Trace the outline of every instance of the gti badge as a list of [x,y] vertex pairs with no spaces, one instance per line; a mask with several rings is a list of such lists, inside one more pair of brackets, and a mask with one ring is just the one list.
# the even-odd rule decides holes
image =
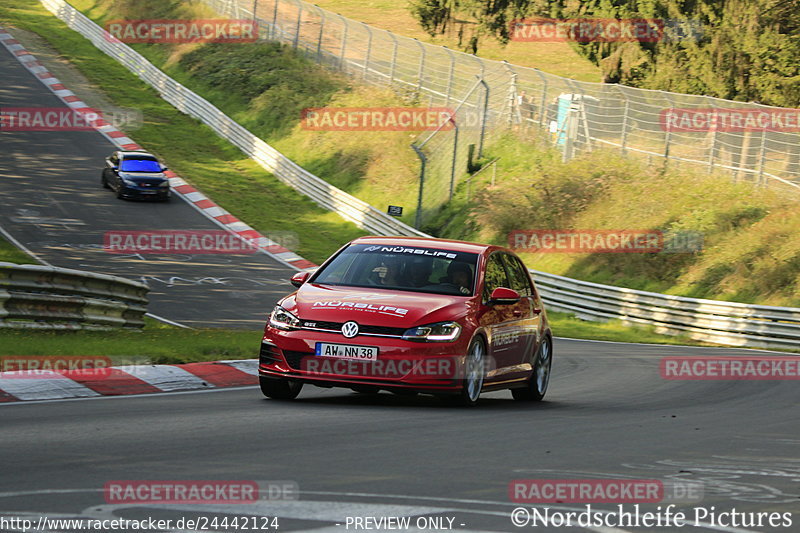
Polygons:
[[359,331],[359,325],[354,321],[351,321],[344,323],[341,329],[343,336],[347,338],[352,338],[358,335]]

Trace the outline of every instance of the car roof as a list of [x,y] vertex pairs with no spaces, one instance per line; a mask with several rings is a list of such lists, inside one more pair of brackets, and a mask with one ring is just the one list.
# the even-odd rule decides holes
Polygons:
[[425,247],[433,247],[441,249],[460,252],[481,254],[489,250],[503,249],[493,245],[481,244],[463,241],[417,237],[383,237],[369,236],[358,238],[352,241],[352,244],[371,244],[392,246]]

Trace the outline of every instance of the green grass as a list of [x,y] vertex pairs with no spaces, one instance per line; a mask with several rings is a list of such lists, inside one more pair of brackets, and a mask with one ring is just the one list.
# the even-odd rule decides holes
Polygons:
[[217,203],[263,233],[290,232],[299,236],[299,245],[294,251],[312,261],[321,262],[343,243],[364,233],[332,212],[326,211],[280,182],[229,143],[216,136],[209,128],[181,113],[158,97],[157,93],[115,61],[98,50],[88,41],[56,19],[35,0],[0,0],[0,24],[15,26],[37,33],[62,54],[117,105],[141,110],[144,116],[143,127],[130,133],[134,140],[166,161],[169,167],[200,189]]
[[257,359],[261,336],[261,331],[210,329],[192,330],[168,326],[146,318],[146,327],[141,331],[39,331],[0,329],[0,356],[110,356],[115,364],[171,364],[229,359]]
[[0,262],[8,262],[20,264],[37,264],[37,262],[30,256],[19,249],[7,240],[0,234]]
[[644,325],[627,325],[618,320],[601,323],[584,321],[569,313],[549,311],[547,315],[554,335],[558,337],[636,343],[644,343],[682,345],[711,345],[693,340],[684,335],[673,336],[665,335],[655,332],[653,327]]

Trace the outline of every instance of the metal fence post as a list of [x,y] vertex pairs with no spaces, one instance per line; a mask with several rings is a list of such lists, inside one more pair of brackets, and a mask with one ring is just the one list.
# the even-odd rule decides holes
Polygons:
[[274,0],[273,17],[271,30],[272,30],[271,40],[277,40],[277,24],[278,10],[279,0]]
[[345,64],[345,55],[348,33],[349,26],[346,19],[340,15],[337,15],[342,22],[343,26],[342,41],[340,53],[340,62],[342,70],[344,70]]
[[[671,129],[667,126],[665,134],[664,159],[665,157],[664,168],[668,165],[670,155],[671,137]],[[674,106],[669,96],[669,93],[662,91],[660,91],[667,102],[670,109]]]
[[455,64],[455,57],[453,53],[450,49],[445,46],[444,49],[448,54],[450,58],[450,66],[447,85],[446,92],[446,100],[445,107],[449,106],[454,76]]
[[302,20],[303,7],[302,3],[298,0],[296,3],[298,7],[298,12],[295,31],[293,46],[295,50],[298,48],[299,42],[300,31]]
[[758,174],[758,183],[761,187],[766,185],[766,181],[764,178],[764,174],[766,143],[767,129],[765,126],[762,130],[761,141],[759,153]]
[[615,84],[615,86],[624,99],[624,105],[623,118],[621,138],[621,154],[626,156],[627,135],[628,131],[629,111],[630,106],[629,104],[629,100],[627,96],[619,84]]
[[425,63],[426,55],[426,49],[424,45],[420,41],[415,38],[414,41],[419,45],[421,52],[419,65],[418,76],[418,84],[417,88],[418,92],[421,92],[423,80]]
[[510,77],[510,81],[508,97],[508,107],[509,111],[507,124],[510,128],[513,124],[515,119],[520,112],[519,112],[517,100],[518,97],[517,92],[517,74],[506,60],[502,60],[503,65],[509,73]]
[[391,64],[390,69],[390,85],[393,85],[395,77],[396,67],[397,61],[398,45],[398,41],[393,32],[387,31],[387,33],[391,38],[393,42],[393,48]]
[[421,163],[419,181],[417,208],[414,227],[419,230],[421,224],[423,196],[427,158],[420,148],[418,148],[415,144],[411,144],[411,146],[419,158]]
[[488,112],[488,106],[490,91],[489,85],[485,81],[483,77],[479,77],[479,82],[484,88],[484,100],[482,108],[481,125],[479,140],[477,157],[481,158],[483,154],[486,127]]
[[451,165],[451,171],[450,184],[449,197],[448,201],[452,201],[455,185],[455,179],[459,134],[459,128],[453,115],[450,115],[449,121],[453,124],[454,131],[453,150]]
[[318,11],[320,16],[320,26],[318,34],[317,51],[317,61],[322,63],[322,41],[323,37],[326,18],[325,17],[324,10],[318,7]]
[[362,26],[367,30],[368,36],[367,48],[365,56],[363,72],[363,78],[366,79],[369,63],[371,56],[372,47],[373,35],[371,28],[362,22]]
[[533,69],[541,79],[543,84],[542,93],[540,101],[539,112],[539,123],[540,127],[544,126],[544,122],[546,117],[547,94],[548,84],[546,76],[538,69]]
[[716,109],[712,102],[711,104],[712,114],[710,118],[710,125],[712,137],[708,160],[708,173],[711,174],[714,168],[714,161],[716,153],[717,138],[718,132],[718,127],[716,113]]

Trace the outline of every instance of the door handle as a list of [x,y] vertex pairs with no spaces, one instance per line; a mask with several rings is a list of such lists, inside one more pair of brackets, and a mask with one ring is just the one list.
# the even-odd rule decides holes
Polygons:
[[522,311],[517,309],[513,311],[513,316],[517,317],[522,316]]
[[542,309],[540,308],[534,308],[533,310],[533,314],[536,315],[538,315],[542,313]]

